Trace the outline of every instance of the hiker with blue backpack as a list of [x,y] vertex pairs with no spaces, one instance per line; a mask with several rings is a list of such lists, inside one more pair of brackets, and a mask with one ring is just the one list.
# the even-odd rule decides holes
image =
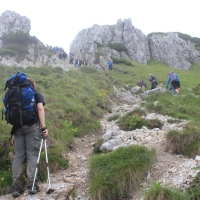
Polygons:
[[112,61],[108,61],[108,65],[110,71],[111,70],[113,69],[113,62]]
[[169,84],[170,82],[171,84],[170,88],[174,93],[175,94],[179,94],[180,92],[180,81],[178,76],[175,72],[171,71],[170,73],[169,71],[168,78],[168,79],[166,83],[166,88],[168,88]]
[[8,79],[5,86],[5,91],[8,87],[3,100],[4,106],[4,112],[7,123],[10,123],[12,126],[11,133],[12,137],[12,141],[14,148],[14,158],[12,164],[12,196],[15,198],[20,196],[24,191],[23,185],[24,167],[25,162],[27,159],[27,188],[29,194],[35,194],[40,191],[36,181],[34,183],[34,176],[37,163],[38,155],[40,147],[41,137],[48,137],[48,130],[45,124],[45,112],[44,107],[45,103],[43,97],[39,92],[35,90],[36,87],[35,82],[32,78],[28,79],[25,74],[19,72]]

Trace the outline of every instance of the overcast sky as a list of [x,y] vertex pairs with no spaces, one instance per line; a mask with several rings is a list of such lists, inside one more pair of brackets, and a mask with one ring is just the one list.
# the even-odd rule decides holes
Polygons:
[[63,47],[68,54],[70,45],[70,44],[81,29],[88,28],[95,24],[102,25],[107,24],[111,25],[116,24],[117,20],[121,18],[122,20],[130,18],[134,27],[141,30],[146,35],[152,32],[178,32],[185,33],[194,37],[200,37],[199,18],[200,0],[0,0],[0,15],[7,10],[14,11],[22,16],[25,16],[31,20],[31,28],[30,35],[35,36],[45,44],[56,46]]

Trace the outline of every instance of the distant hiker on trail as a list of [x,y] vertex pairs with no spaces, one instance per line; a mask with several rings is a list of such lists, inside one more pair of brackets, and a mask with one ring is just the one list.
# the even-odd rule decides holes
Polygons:
[[74,54],[70,52],[69,54],[70,60],[70,64],[73,64],[74,56]]
[[108,65],[110,71],[111,70],[113,69],[113,62],[112,61],[108,61]]
[[61,61],[63,57],[63,52],[59,52],[58,56]]
[[[14,147],[14,158],[12,164],[12,196],[15,198],[20,196],[24,191],[24,166],[27,160],[27,188],[29,194],[35,194],[40,191],[37,182],[33,185],[34,178],[41,139],[41,135],[47,138],[48,134],[48,130],[45,123],[45,116],[44,105],[45,105],[43,97],[40,93],[35,90],[35,81],[32,79],[27,79],[25,74],[19,73],[15,75],[7,80],[5,90],[8,86],[8,89],[4,98],[4,105],[6,117],[7,122],[13,125],[11,130],[12,138],[12,143]],[[19,95],[22,96],[20,102],[22,102],[23,109],[17,104],[11,104],[13,101],[13,97],[19,101]],[[17,84],[20,88],[21,93],[19,94],[18,90],[14,91],[16,87]],[[14,76],[18,81],[19,79],[19,83],[13,82]],[[16,111],[16,109],[20,110],[13,115],[12,110]],[[26,101],[22,100],[26,97]],[[34,111],[30,111],[31,107]],[[10,90],[13,90],[11,95]],[[9,104],[9,110],[7,105],[7,104]],[[29,113],[27,116],[27,112]]]
[[151,89],[155,89],[157,85],[158,84],[157,79],[156,77],[151,74],[153,73],[150,73],[150,80],[149,80],[151,84]]
[[63,55],[63,61],[64,59],[64,62],[67,57],[68,55],[64,50]]
[[171,71],[173,72],[169,72],[168,77],[168,79],[166,83],[166,87],[167,89],[170,82],[171,84],[171,88],[174,92],[174,94],[179,94],[180,92],[180,81],[178,76],[175,72]]
[[53,49],[56,55],[58,52],[58,46],[55,46],[51,49]]
[[77,58],[75,61],[74,67],[77,68],[79,67],[79,60]]
[[86,64],[84,60],[82,60],[83,66],[87,65]]
[[138,83],[142,90],[146,90],[144,89],[147,88],[146,82],[142,79],[141,78],[138,82]]
[[82,66],[82,60],[79,60],[79,66]]

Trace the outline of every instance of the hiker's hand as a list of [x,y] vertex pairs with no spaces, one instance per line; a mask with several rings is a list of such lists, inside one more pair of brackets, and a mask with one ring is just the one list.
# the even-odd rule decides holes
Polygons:
[[42,135],[45,137],[49,136],[48,135],[48,131],[47,127],[45,127],[41,129]]

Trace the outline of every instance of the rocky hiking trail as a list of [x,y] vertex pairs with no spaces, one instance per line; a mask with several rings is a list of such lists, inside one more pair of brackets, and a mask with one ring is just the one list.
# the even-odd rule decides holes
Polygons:
[[[53,174],[50,173],[51,185],[55,191],[51,195],[46,194],[48,187],[48,183],[41,183],[40,185],[41,191],[34,195],[28,195],[27,191],[16,199],[21,200],[31,199],[34,200],[67,200],[65,199],[74,200],[89,200],[88,189],[88,179],[87,175],[88,171],[88,161],[93,151],[93,146],[99,137],[103,137],[105,141],[102,148],[110,148],[114,149],[120,146],[124,146],[134,144],[143,145],[151,148],[155,148],[157,153],[156,161],[152,167],[147,173],[140,186],[148,187],[148,184],[157,181],[184,189],[188,187],[195,176],[199,171],[194,169],[198,166],[198,160],[185,158],[184,156],[171,154],[168,149],[165,138],[165,134],[172,129],[176,129],[181,130],[186,121],[181,121],[178,123],[170,124],[166,121],[171,117],[161,115],[154,113],[148,113],[146,118],[159,118],[164,124],[161,130],[157,128],[150,130],[145,127],[144,128],[131,131],[124,131],[120,130],[115,121],[107,122],[108,117],[117,114],[121,116],[139,106],[140,106],[142,99],[138,96],[118,91],[117,96],[120,100],[121,104],[112,106],[112,112],[105,114],[101,121],[103,131],[103,135],[87,135],[81,138],[76,138],[75,143],[71,151],[69,151],[66,155],[69,159],[69,166],[67,170],[61,170]],[[141,195],[141,189],[132,192],[130,200],[142,200]],[[0,196],[0,200],[10,200],[14,198],[9,194],[4,196]],[[111,142],[106,138],[111,136],[115,139]],[[116,138],[118,142],[113,143],[114,142]],[[108,145],[112,143],[112,145]]]

